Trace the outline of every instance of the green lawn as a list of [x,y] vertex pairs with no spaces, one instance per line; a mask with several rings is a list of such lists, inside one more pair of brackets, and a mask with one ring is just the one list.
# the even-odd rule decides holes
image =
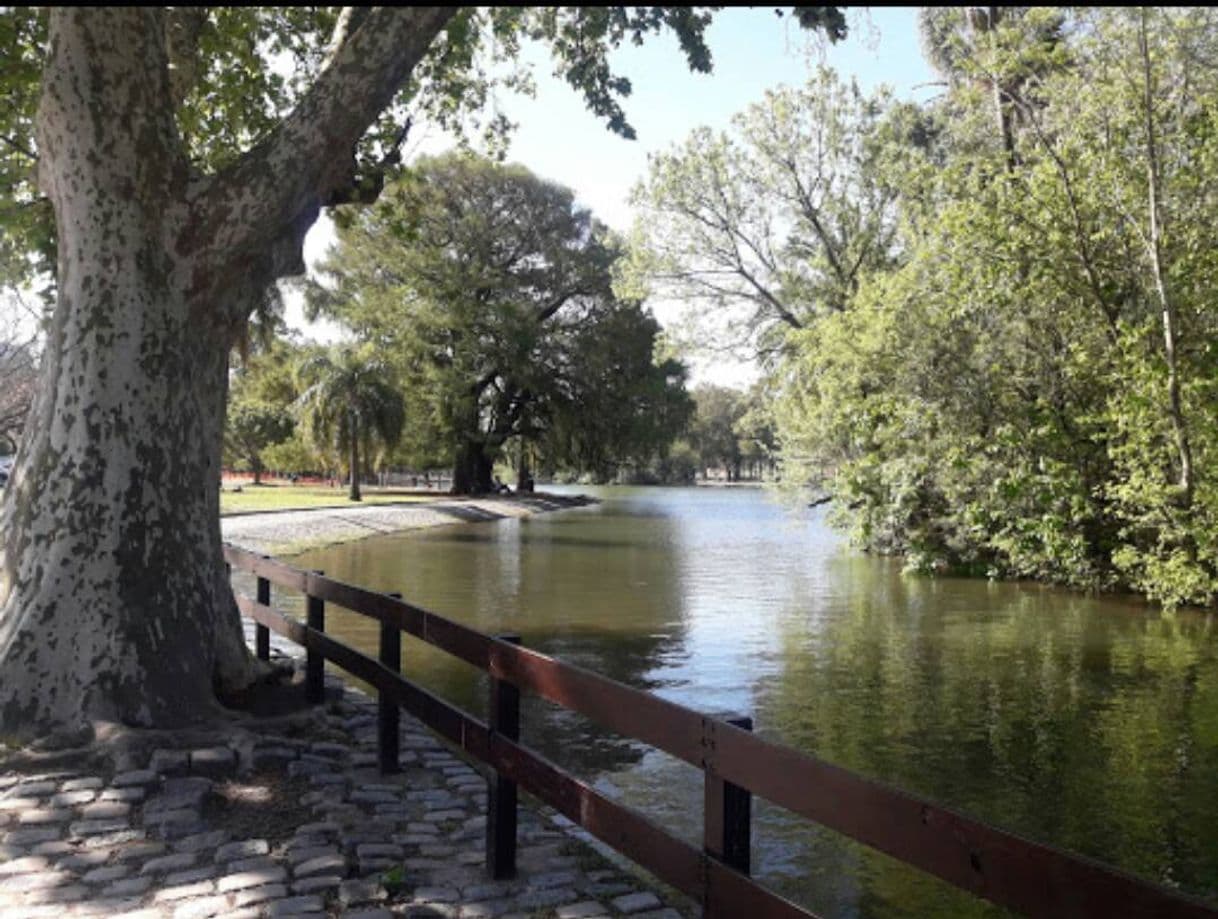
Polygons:
[[331,488],[322,486],[254,485],[244,484],[241,492],[237,493],[224,489],[221,494],[221,515],[239,513],[324,507],[345,507],[374,504],[410,502],[425,502],[444,498],[444,493],[438,491],[429,495],[416,492],[363,487],[363,502],[351,502],[347,497],[347,487]]

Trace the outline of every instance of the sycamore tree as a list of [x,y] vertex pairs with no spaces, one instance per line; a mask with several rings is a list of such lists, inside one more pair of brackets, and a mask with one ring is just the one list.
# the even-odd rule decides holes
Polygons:
[[[40,252],[53,272],[55,300],[35,400],[0,514],[4,543],[0,580],[0,732],[10,737],[87,736],[97,722],[175,726],[217,713],[219,699],[259,678],[258,666],[245,647],[221,552],[218,490],[229,349],[268,288],[278,277],[302,273],[302,239],[325,205],[375,197],[381,169],[392,165],[403,131],[403,107],[415,99],[442,118],[476,107],[486,88],[477,51],[494,43],[510,52],[523,34],[549,42],[560,72],[619,133],[629,132],[619,100],[630,88],[606,63],[610,47],[671,27],[693,67],[708,70],[704,11],[651,8],[576,10],[154,8],[3,9],[5,90],[11,103],[0,115],[5,171],[24,170],[2,212],[4,271],[23,271]],[[841,31],[841,15],[816,9],[800,18]]]

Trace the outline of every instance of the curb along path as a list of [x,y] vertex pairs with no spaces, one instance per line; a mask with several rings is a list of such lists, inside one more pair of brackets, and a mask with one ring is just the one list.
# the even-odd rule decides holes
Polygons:
[[336,507],[296,509],[236,514],[220,518],[223,538],[256,552],[283,556],[322,546],[353,541],[369,537],[453,524],[485,522],[524,517],[598,503],[584,495],[562,496],[539,492],[521,496],[495,496],[476,498],[451,498],[437,496],[437,500],[417,503],[353,505]]
[[[513,881],[488,881],[484,868],[486,782],[483,775],[454,754],[407,713],[401,712],[401,773],[384,777],[377,770],[375,701],[327,673],[327,704],[297,715],[241,722],[234,730],[138,753],[125,751],[110,768],[18,770],[0,759],[0,919],[76,916],[185,919],[308,916],[393,917],[506,917],[681,919],[692,907],[668,905],[644,881],[604,859],[585,843],[586,834],[566,821],[523,804],[519,816],[519,876]],[[273,635],[272,653],[284,658],[297,649]]]

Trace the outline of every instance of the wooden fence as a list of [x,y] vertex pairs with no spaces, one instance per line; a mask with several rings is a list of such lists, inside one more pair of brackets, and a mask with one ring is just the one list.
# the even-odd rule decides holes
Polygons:
[[[752,795],[757,795],[991,902],[1027,915],[1065,917],[1218,917],[1215,906],[1076,855],[1018,837],[926,800],[753,735],[748,719],[727,720],[711,717],[520,646],[518,636],[492,637],[386,594],[357,587],[228,545],[224,553],[231,568],[251,572],[257,579],[257,598],[238,596],[240,610],[256,622],[256,654],[266,659],[272,629],[307,649],[307,698],[321,702],[324,659],[373,686],[378,692],[380,765],[385,772],[397,769],[399,709],[405,709],[447,740],[494,770],[488,796],[487,867],[494,878],[514,873],[517,788],[523,788],[669,884],[701,903],[706,917],[804,917],[813,915],[750,878],[749,825]],[[519,692],[531,692],[625,736],[650,745],[701,769],[704,774],[704,835],[702,849],[681,840],[638,813],[604,796],[519,742]],[[484,723],[400,675],[400,635],[403,631],[490,674],[489,723]],[[380,654],[376,660],[324,634],[327,602],[380,622]],[[305,596],[307,621],[303,623],[271,607],[271,584]]]

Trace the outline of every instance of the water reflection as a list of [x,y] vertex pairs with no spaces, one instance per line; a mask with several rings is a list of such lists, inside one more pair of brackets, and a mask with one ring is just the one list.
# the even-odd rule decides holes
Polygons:
[[[305,567],[323,568],[329,575],[380,590],[399,590],[413,602],[488,633],[519,633],[527,645],[633,686],[662,692],[670,683],[663,669],[687,656],[679,582],[670,575],[678,535],[667,515],[637,508],[607,518],[592,508],[533,518],[450,527],[378,539],[307,553],[293,561]],[[523,716],[525,740],[578,775],[590,778],[636,764],[646,748],[601,730],[580,717],[527,696]],[[485,681],[469,668],[417,642],[407,642],[405,672],[461,706],[481,714],[485,709]],[[366,620],[349,616],[335,620],[331,630],[353,644],[374,648],[377,630]]]
[[[782,668],[758,681],[757,698],[761,721],[775,726],[784,740],[834,762],[917,792],[1024,835],[1085,853],[1146,876],[1212,897],[1218,877],[1213,780],[1218,764],[1218,722],[1199,725],[1196,710],[1214,713],[1218,700],[1212,617],[1194,614],[1156,615],[1130,602],[1096,600],[1036,587],[906,578],[872,561],[844,561],[826,569],[841,600],[832,615],[814,620],[795,608],[781,621]],[[871,853],[836,843],[870,883],[858,892],[857,909],[862,916],[913,913],[981,914],[985,911]],[[824,857],[823,840],[778,820],[769,844],[809,864]],[[841,892],[825,891],[819,906],[829,913],[842,913]],[[778,882],[793,894],[808,893],[800,877],[788,876]]]
[[[1131,600],[1103,600],[1032,586],[902,576],[896,563],[849,553],[811,510],[790,514],[757,492],[702,489],[611,489],[602,505],[527,519],[473,524],[371,540],[301,556],[297,563],[379,590],[401,590],[413,601],[488,632],[519,631],[530,646],[700,710],[752,714],[760,733],[1038,840],[1077,850],[1132,871],[1218,900],[1218,674],[1213,616],[1191,613],[1160,615]],[[754,827],[756,873],[789,896],[829,916],[988,915],[997,911],[876,853],[758,802]],[[526,739],[542,752],[693,841],[701,836],[701,777],[695,769],[594,728],[578,717],[530,699],[524,715]],[[482,712],[486,688],[466,666],[413,642],[405,643],[406,671],[457,703]],[[332,620],[334,630],[351,642],[374,649],[377,632],[364,621]]]

